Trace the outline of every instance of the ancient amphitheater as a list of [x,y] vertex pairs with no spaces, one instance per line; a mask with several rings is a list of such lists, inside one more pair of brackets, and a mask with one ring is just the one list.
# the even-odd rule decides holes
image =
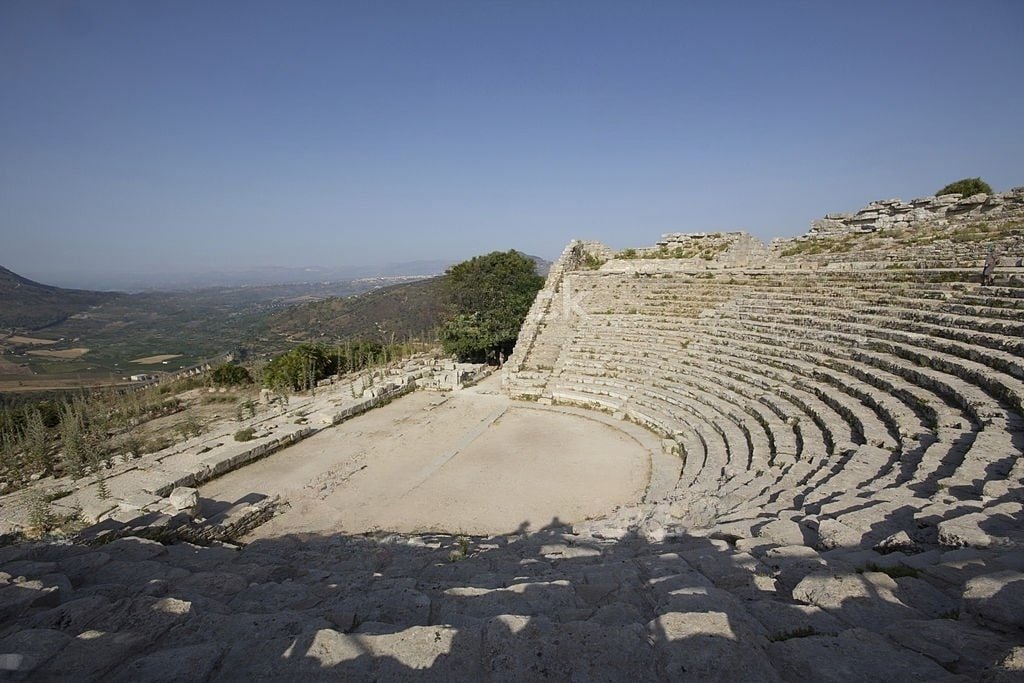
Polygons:
[[[572,242],[555,265],[500,376],[507,400],[518,413],[594,415],[594,434],[618,430],[645,446],[647,476],[635,498],[583,519],[497,535],[302,533],[293,525],[245,544],[163,543],[127,535],[99,546],[32,544],[0,548],[0,668],[9,679],[60,680],[447,680],[1024,681],[1024,192],[1023,188],[1003,194],[875,202],[856,214],[827,216],[802,237],[764,245],[742,233],[668,234],[655,246],[616,254],[596,243]],[[538,447],[539,455],[554,462],[571,449]],[[502,497],[484,486],[480,508]]]

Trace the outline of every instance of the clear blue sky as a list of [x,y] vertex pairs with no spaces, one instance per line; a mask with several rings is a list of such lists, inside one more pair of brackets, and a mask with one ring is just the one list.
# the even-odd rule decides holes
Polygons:
[[1024,1],[884,2],[485,1],[95,1],[3,0],[0,4],[0,264],[36,278],[59,280],[111,272],[275,265],[331,267],[472,255],[510,247],[553,258],[572,237],[599,239],[617,247],[652,244],[662,232],[745,229],[763,238],[798,234],[825,212],[857,209],[875,198],[923,196],[960,177],[981,175],[999,191],[1024,184]]

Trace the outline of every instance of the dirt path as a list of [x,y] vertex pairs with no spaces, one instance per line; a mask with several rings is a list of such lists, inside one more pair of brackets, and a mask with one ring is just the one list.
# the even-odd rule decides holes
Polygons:
[[203,486],[200,494],[210,512],[255,494],[285,496],[292,508],[255,532],[254,536],[274,536],[286,533],[325,531],[440,531],[484,534],[512,532],[524,525],[536,529],[553,521],[572,522],[606,513],[617,505],[635,503],[642,496],[649,477],[649,454],[632,437],[599,421],[512,402],[497,393],[499,378],[494,376],[475,388],[445,396],[428,392],[417,392],[306,440],[290,448]]

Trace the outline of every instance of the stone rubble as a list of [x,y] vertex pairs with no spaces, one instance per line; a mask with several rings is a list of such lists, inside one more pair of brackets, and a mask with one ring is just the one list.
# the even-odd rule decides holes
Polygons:
[[870,233],[886,229],[913,229],[921,227],[931,228],[978,218],[999,218],[1020,208],[1024,201],[1024,188],[1016,188],[1005,193],[979,194],[966,197],[959,194],[923,197],[906,202],[896,199],[879,200],[871,203],[855,213],[833,213],[812,222],[806,239],[815,239],[841,237],[858,233]]

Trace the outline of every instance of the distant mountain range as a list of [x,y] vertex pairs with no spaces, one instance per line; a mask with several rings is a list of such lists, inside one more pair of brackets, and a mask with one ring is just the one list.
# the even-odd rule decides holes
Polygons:
[[74,314],[124,295],[116,292],[105,292],[63,288],[42,284],[28,279],[0,266],[0,330],[12,330],[19,329],[30,330],[42,328],[59,322]]
[[[269,335],[264,341],[276,340],[359,338],[380,340],[386,338],[405,339],[434,329],[444,314],[443,272],[448,265],[438,261],[422,261],[391,266],[386,274],[379,268],[365,268],[370,275],[333,280],[328,269],[275,269],[235,273],[244,281],[260,281],[259,285],[236,285],[174,291],[165,290],[132,294],[64,288],[35,282],[0,266],[0,336],[8,332],[26,332],[48,328],[52,335],[75,339],[91,349],[90,365],[101,366],[105,350],[111,364],[119,359],[118,348],[131,355],[125,345],[152,346],[157,349],[140,348],[137,355],[151,355],[165,348],[193,350],[198,354],[236,345],[255,344],[261,330]],[[552,264],[538,257],[532,257],[540,274],[546,274]],[[292,284],[275,284],[274,280],[294,279],[299,272],[306,275],[305,281]],[[408,282],[418,270],[422,274],[433,270],[436,275]]]
[[456,261],[444,260],[421,260],[391,264],[343,267],[323,267],[319,266],[299,267],[263,266],[182,272],[153,272],[137,273],[129,272],[75,275],[67,273],[47,277],[49,281],[130,292],[151,291],[172,291],[202,289],[214,287],[235,287],[334,282],[371,277],[398,277],[413,276],[428,277],[442,273]]

